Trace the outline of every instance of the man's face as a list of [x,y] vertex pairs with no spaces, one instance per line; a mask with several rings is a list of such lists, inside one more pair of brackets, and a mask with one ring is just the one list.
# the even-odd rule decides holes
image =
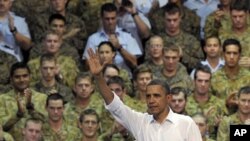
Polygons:
[[153,58],[160,58],[164,55],[162,55],[163,44],[163,40],[160,38],[154,38],[150,40],[149,53],[149,55]]
[[196,116],[198,117],[193,117],[194,122],[195,122],[199,129],[202,136],[203,138],[206,134],[207,129],[207,125],[205,119],[202,117]]
[[50,34],[49,33],[46,37],[45,42],[45,48],[46,52],[53,54],[57,53],[59,50],[61,46],[61,40],[58,35]]
[[63,116],[64,107],[63,102],[62,100],[49,100],[48,105],[46,108],[48,113],[49,119],[54,122],[58,122],[58,121],[62,120]]
[[85,99],[86,99],[90,98],[91,95],[94,90],[94,87],[90,80],[87,78],[84,78],[80,79],[77,83],[74,88],[74,90],[78,98]]
[[238,99],[238,108],[241,114],[245,115],[249,115],[250,113],[250,94],[246,94],[242,93],[242,95],[241,93]]
[[66,4],[68,0],[50,0],[52,9],[57,12],[61,12],[65,10]]
[[119,74],[119,73],[116,69],[109,67],[108,67],[104,73],[104,78],[106,81],[106,83],[109,79],[110,78],[114,76],[118,76]]
[[181,0],[169,0],[169,2],[173,3],[177,3]]
[[14,72],[13,76],[11,77],[11,81],[14,88],[16,90],[20,92],[24,91],[25,89],[29,87],[30,79],[30,75],[27,69],[25,68],[18,68],[20,69],[16,69]]
[[111,47],[109,45],[105,44],[101,46],[100,47],[98,50],[100,58],[100,59],[104,64],[104,62],[110,64],[113,62],[113,59],[115,55],[115,52],[112,52]]
[[247,25],[247,13],[243,10],[232,10],[231,12],[231,16],[233,27],[233,28],[237,29],[241,29],[246,27]]
[[117,96],[119,96],[120,99],[123,100],[123,96],[125,93],[125,92],[121,86],[119,84],[115,83],[111,83],[110,85],[109,83],[109,88],[114,92],[115,92]]
[[115,30],[117,22],[117,14],[114,10],[114,12],[106,12],[104,11],[102,18],[102,22],[104,30],[107,32],[111,33],[115,33]]
[[157,117],[161,116],[163,113],[167,111],[168,105],[171,99],[171,96],[166,94],[166,92],[164,88],[160,85],[148,85],[146,91],[146,100],[148,109],[148,113],[149,113]]
[[136,85],[138,90],[141,91],[146,91],[147,84],[152,80],[152,73],[148,72],[141,72],[143,73],[139,73],[136,80],[135,79],[135,83]]
[[237,66],[239,61],[240,57],[239,47],[235,45],[229,45],[227,46],[226,47],[226,51],[225,49],[224,55],[225,65],[229,67],[233,67]]
[[0,14],[7,14],[9,12],[12,5],[12,1],[10,0],[0,0]]
[[178,93],[180,94],[176,94],[172,95],[172,99],[170,103],[170,106],[172,110],[176,113],[182,114],[181,113],[185,110],[186,102],[185,97],[183,92]]
[[32,121],[28,121],[26,126],[23,130],[23,132],[22,130],[25,141],[40,141],[42,134],[42,123],[36,123]]
[[180,58],[179,53],[171,50],[167,51],[164,51],[163,56],[164,69],[169,72],[175,71],[177,68],[178,63]]
[[195,93],[199,95],[204,95],[208,94],[210,85],[210,81],[211,75],[208,73],[200,71],[198,71],[196,75],[196,79],[194,80],[195,82]]
[[66,28],[65,30],[65,25],[64,21],[59,19],[56,19],[52,21],[50,25],[51,29],[57,33],[62,36],[65,32]]
[[50,81],[54,79],[55,79],[56,71],[56,62],[52,60],[51,61],[47,60],[48,61],[43,61],[40,68],[42,76],[42,78],[46,81]]
[[173,33],[177,32],[180,28],[180,24],[181,18],[180,14],[178,12],[173,14],[165,13],[165,28],[168,32]]
[[219,42],[217,38],[210,38],[208,39],[207,39],[205,47],[204,46],[204,51],[205,51],[208,57],[212,58],[216,58],[220,56],[221,50]]
[[96,136],[97,132],[98,132],[99,126],[97,119],[98,118],[94,115],[85,115],[83,119],[82,123],[80,123],[80,127],[84,136],[88,138],[92,138],[92,137]]

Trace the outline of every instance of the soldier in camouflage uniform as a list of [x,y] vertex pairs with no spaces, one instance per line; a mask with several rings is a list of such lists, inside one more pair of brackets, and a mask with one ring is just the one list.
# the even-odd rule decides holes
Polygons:
[[182,57],[181,61],[187,68],[188,72],[190,72],[196,65],[196,64],[204,58],[204,55],[200,46],[200,42],[192,35],[183,31],[180,27],[181,18],[181,14],[180,9],[177,5],[173,4],[167,4],[166,7],[165,16],[166,22],[165,27],[165,31],[160,34],[162,37],[164,41],[164,45],[174,44],[182,48]]
[[64,112],[64,100],[62,96],[58,93],[57,94],[53,94],[48,96],[46,103],[46,109],[48,113],[48,117],[47,120],[43,126],[43,136],[44,140],[49,141],[80,141],[81,136],[80,131],[77,127],[73,126],[70,122],[67,122],[67,119],[63,116]]
[[[181,0],[171,0],[168,2],[174,3],[179,6],[180,10],[181,17],[180,28],[184,31],[194,36],[198,39],[200,39],[200,19],[196,14],[194,11],[192,11],[186,7],[182,4]],[[152,26],[152,32],[156,34],[158,34],[164,31],[165,29],[165,19],[164,17],[167,6],[164,6],[164,7],[157,9],[151,12],[151,14],[149,14],[149,18]]]
[[193,115],[196,113],[201,113],[203,114],[207,117],[208,121],[209,134],[214,140],[216,137],[217,129],[219,122],[223,116],[227,114],[227,110],[225,102],[211,94],[209,91],[210,87],[210,82],[212,75],[210,68],[208,66],[204,66],[200,65],[202,66],[197,67],[194,77],[194,83],[195,85],[194,92],[189,98],[188,96],[186,107],[185,109],[188,115]]
[[241,45],[239,41],[235,39],[227,39],[223,44],[223,51],[224,55],[225,65],[224,67],[213,74],[211,86],[212,86],[212,93],[218,97],[224,100],[226,100],[230,94],[236,92],[234,91],[238,91],[241,87],[246,85],[250,85],[250,74],[249,70],[246,69],[239,66],[239,62],[241,54]]
[[177,87],[177,86],[185,88],[189,94],[193,89],[193,85],[192,81],[187,72],[186,68],[180,62],[179,64],[180,56],[180,48],[179,48],[176,46],[172,45],[168,47],[163,49],[163,67],[160,71],[160,73],[156,73],[154,74],[155,78],[165,81],[166,81],[171,88],[173,87]]
[[224,118],[220,123],[217,136],[217,141],[229,141],[230,125],[243,125],[241,124],[249,125],[250,123],[250,87],[248,86],[247,86],[240,88],[240,89],[237,95],[238,99],[237,98],[238,104],[238,108],[237,112],[232,115],[229,116]]
[[72,101],[73,99],[73,95],[71,89],[64,85],[57,82],[56,77],[55,79],[56,75],[57,63],[56,58],[54,55],[48,54],[43,54],[40,59],[40,66],[41,78],[39,82],[34,85],[34,89],[37,91],[45,94],[48,95],[55,93],[59,93],[63,96],[65,101],[68,102]]
[[[61,40],[57,34],[56,36],[54,32],[53,34],[48,34],[47,36],[43,47],[44,53],[49,54],[55,55],[57,59],[57,63],[59,67],[58,66],[57,72],[57,76],[56,74],[57,80],[61,83],[62,83],[71,88],[72,88],[73,84],[74,84],[74,80],[76,76],[79,71],[78,66],[77,68],[77,63],[70,57],[62,55],[60,55]],[[37,58],[30,60],[28,63],[31,69],[32,79],[32,84],[36,83],[41,78],[41,74],[36,72],[39,72],[40,64],[40,57],[37,57]]]
[[[102,117],[103,125],[102,125],[104,132],[101,136],[101,138],[105,141],[134,141],[133,136],[128,133],[127,130],[114,120],[114,119],[108,111],[106,111]],[[110,88],[116,95],[120,97],[121,100],[124,101],[124,104],[130,107],[136,111],[145,112],[146,112],[147,108],[146,103],[141,101],[130,98],[125,92],[126,91],[125,86],[124,80],[121,77],[117,76],[113,76],[108,80],[107,84]]]
[[0,127],[0,140],[3,141],[14,141],[13,137],[8,133],[3,131],[2,128],[1,124]]
[[38,112],[39,114],[46,115],[46,113],[44,107],[46,100],[47,96],[44,94],[35,91],[29,88],[30,77],[30,73],[29,69],[26,64],[22,63],[16,63],[11,67],[10,74],[10,78],[13,89],[8,92],[4,94],[0,95],[0,124],[3,125],[3,129],[8,132],[13,136],[16,141],[22,141],[22,133],[20,129],[24,127],[25,119],[31,116],[35,113]]
[[223,29],[224,30],[229,30],[231,27],[232,26],[230,14],[230,8],[231,0],[220,0],[220,5],[219,5],[217,10],[211,13],[206,19],[206,21],[204,29],[205,34],[205,38],[213,36],[218,36],[218,31]]
[[25,124],[22,130],[24,140],[22,141],[41,141],[42,139],[42,133],[43,119],[39,119],[41,118],[37,116],[33,116],[35,117],[29,118],[25,121]]
[[[79,18],[73,14],[69,13],[71,12],[66,11],[66,1],[68,0],[61,0],[60,2],[61,4],[56,4],[56,2],[50,0],[50,8],[44,11],[38,15],[36,20],[34,22],[30,27],[31,32],[34,34],[33,39],[33,40],[35,43],[39,43],[43,36],[43,33],[49,29],[49,20],[50,15],[57,13],[62,15],[65,17],[66,21],[66,25],[67,29],[65,34],[72,33],[70,32],[76,31],[73,37],[78,39],[78,42],[73,44],[74,46],[78,51],[80,55],[82,55],[86,40],[87,40],[87,33],[84,21],[83,21]],[[63,5],[65,6],[61,7],[58,5],[65,4]]]
[[103,111],[102,110],[104,109],[102,100],[100,97],[98,92],[96,91],[95,90],[94,78],[93,77],[90,73],[86,72],[84,73],[79,73],[76,78],[75,80],[75,84],[73,89],[75,94],[75,96],[74,100],[71,101],[65,105],[65,115],[68,119],[73,125],[77,125],[78,123],[78,119],[81,113],[82,112],[87,109],[92,108],[90,109],[95,109],[98,115],[101,115]]

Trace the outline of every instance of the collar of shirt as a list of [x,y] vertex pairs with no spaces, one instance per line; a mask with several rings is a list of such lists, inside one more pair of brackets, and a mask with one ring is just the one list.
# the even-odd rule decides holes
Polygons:
[[[99,31],[99,35],[102,36],[108,37],[108,36],[102,27]],[[121,33],[122,29],[117,26],[116,25],[115,33],[118,37]]]
[[[166,122],[173,123],[174,125],[175,121],[176,123],[175,116],[174,114],[175,114],[171,109],[169,106],[169,112],[165,119],[166,120],[162,123]],[[152,114],[151,116],[150,123],[158,123],[154,118]]]
[[215,69],[212,68],[207,59],[206,60],[201,62],[203,65],[207,65],[212,71],[216,71],[217,70],[225,65],[225,61],[224,60],[220,58],[219,61],[219,62]]

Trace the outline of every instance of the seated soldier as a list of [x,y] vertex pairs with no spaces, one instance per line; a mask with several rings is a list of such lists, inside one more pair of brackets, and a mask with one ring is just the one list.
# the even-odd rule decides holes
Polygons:
[[28,118],[25,122],[24,128],[22,130],[23,138],[25,139],[22,141],[41,141],[43,137],[42,136],[42,129],[43,123],[42,119],[39,119],[39,117],[30,117],[32,118]]

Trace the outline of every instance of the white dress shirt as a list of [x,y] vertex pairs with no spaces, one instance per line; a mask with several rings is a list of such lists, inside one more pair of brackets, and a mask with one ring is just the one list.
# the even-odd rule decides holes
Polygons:
[[178,114],[174,113],[170,108],[170,110],[164,122],[160,124],[154,120],[153,115],[149,115],[148,113],[143,113],[137,112],[131,109],[127,106],[123,104],[121,100],[117,97],[119,96],[114,95],[114,98],[112,102],[108,105],[106,105],[107,110],[109,110],[116,120],[132,133],[137,141],[202,141],[199,129],[198,128],[194,121],[188,116]]

